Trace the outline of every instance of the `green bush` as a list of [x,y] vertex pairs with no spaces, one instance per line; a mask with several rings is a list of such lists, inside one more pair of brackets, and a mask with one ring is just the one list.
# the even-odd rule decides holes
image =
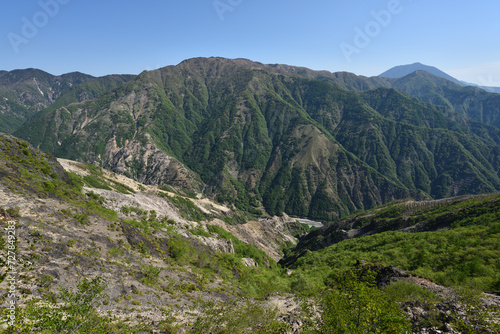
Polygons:
[[390,298],[399,303],[412,302],[428,303],[433,302],[437,302],[439,299],[433,291],[424,288],[420,286],[413,283],[402,281],[397,282],[393,283],[383,289],[384,291]]
[[[375,286],[375,274],[365,267],[361,266],[356,266],[346,271],[336,273],[330,276],[327,283],[331,288],[318,299],[322,311],[318,323],[310,323],[305,333],[343,333],[347,334],[356,333],[408,333],[411,329],[411,325],[406,315],[396,302],[388,298],[386,294]],[[307,310],[311,312],[310,306]]]
[[453,303],[459,302],[465,310],[453,309],[451,316],[453,317],[452,326],[460,333],[468,334],[483,333],[500,333],[500,324],[498,321],[499,307],[493,305],[485,306],[481,298],[482,297],[480,292],[476,290],[464,288],[456,288],[450,298],[450,302]]
[[207,237],[212,237],[212,235],[204,230],[202,225],[199,225],[198,227],[194,229],[192,229],[188,230],[194,235],[202,236]]
[[91,280],[83,279],[77,286],[76,290],[61,288],[59,291],[59,298],[64,304],[63,308],[57,305],[55,301],[49,295],[43,299],[34,299],[29,301],[25,307],[19,310],[18,319],[14,326],[9,327],[6,333],[70,333],[74,332],[83,333],[104,333],[112,329],[108,321],[97,314],[95,307],[99,306],[106,297],[103,292],[106,285],[100,276]]
[[101,178],[97,177],[94,175],[87,175],[83,177],[83,181],[90,187],[93,188],[109,190],[112,190]]
[[159,278],[159,274],[161,273],[161,268],[158,268],[151,265],[140,265],[141,273],[144,275],[141,281],[143,284],[152,286],[156,284]]
[[191,200],[180,196],[170,196],[163,194],[159,194],[160,197],[165,197],[169,199],[179,210],[182,216],[187,219],[199,222],[210,217],[201,211]]
[[500,254],[500,222],[491,221],[486,225],[465,226],[443,231],[411,233],[390,231],[352,239],[345,240],[316,252],[312,252],[298,259],[293,268],[301,269],[309,276],[313,277],[334,269],[343,270],[349,267],[351,263],[359,259],[374,263],[396,266],[404,270],[410,271],[420,276],[428,278],[439,284],[447,286],[465,286],[491,292],[497,291],[500,278],[500,269],[497,265]]
[[255,302],[249,302],[238,304],[232,300],[230,302],[222,303],[209,302],[202,305],[203,315],[199,317],[193,325],[190,333],[197,334],[217,334],[256,333],[284,333],[291,328],[286,324],[278,320],[278,310],[274,308],[266,307]]

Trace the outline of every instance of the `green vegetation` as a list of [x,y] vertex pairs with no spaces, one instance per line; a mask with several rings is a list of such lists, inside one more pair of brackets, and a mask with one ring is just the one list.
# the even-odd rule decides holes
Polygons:
[[[344,269],[354,261],[359,259],[398,267],[446,286],[462,286],[490,292],[500,292],[500,270],[497,260],[500,256],[500,216],[499,195],[484,195],[470,198],[466,197],[444,201],[417,203],[396,203],[356,216],[352,226],[360,227],[380,233],[344,240],[298,259],[292,266],[308,277],[326,277],[330,271]],[[303,252],[306,247],[315,247],[313,243],[323,239],[326,235],[316,234],[315,239],[311,239],[312,243],[299,244],[297,252]],[[398,231],[396,229],[419,224],[420,231],[411,233]],[[324,232],[334,234],[336,230],[332,228],[332,232]],[[321,284],[315,288],[322,288]]]
[[196,235],[206,237],[211,237],[212,235],[204,230],[202,225],[198,225],[197,228],[188,230],[194,235]]
[[[106,92],[132,79],[135,76],[129,75],[113,75],[97,78],[87,75],[79,73],[73,73],[58,77],[52,75],[36,69],[19,70],[25,75],[18,75],[19,80],[0,82],[1,89],[0,94],[2,100],[1,104],[8,110],[0,116],[0,132],[13,133],[23,125],[28,119],[36,119],[55,111],[60,108],[79,102],[83,100],[92,99],[102,95]],[[28,98],[21,98],[21,92],[27,92],[28,90],[32,92]],[[51,101],[48,97],[52,94],[59,97],[55,102]],[[40,111],[40,102],[48,108]],[[32,135],[38,135],[37,131],[33,131]],[[44,129],[31,129],[40,131]],[[36,78],[36,83],[31,79]],[[44,93],[40,94],[40,88]]]
[[310,316],[305,332],[306,333],[406,333],[411,330],[411,325],[405,313],[386,291],[376,288],[375,273],[362,266],[355,266],[345,271],[336,273],[328,277],[326,281],[331,288],[318,300],[322,310],[320,320],[316,323],[313,311],[309,310]]
[[78,284],[76,291],[68,289],[60,289],[59,293],[59,297],[65,305],[65,312],[61,312],[60,308],[53,300],[47,297],[45,300],[32,299],[29,303],[23,310],[23,314],[19,318],[24,320],[17,322],[14,332],[19,333],[25,333],[33,331],[40,333],[66,332],[78,328],[80,333],[92,333],[96,330],[101,333],[112,328],[104,319],[100,319],[95,310],[106,296],[102,293],[105,287],[104,282],[99,277],[89,281],[85,279]]
[[[168,253],[169,257],[164,260],[168,263],[183,266],[189,266],[203,277],[202,281],[208,280],[213,276],[222,278],[225,282],[230,283],[234,286],[233,294],[249,297],[263,298],[276,291],[289,292],[290,288],[284,270],[280,267],[262,251],[251,245],[245,244],[225,230],[217,226],[211,225],[207,225],[209,231],[217,234],[223,239],[231,240],[236,254],[222,254],[217,252],[213,253],[205,249],[201,249],[189,239],[184,238],[178,234],[171,234],[168,240]],[[247,268],[241,260],[243,258],[253,258],[259,267]]]
[[[135,287],[114,300],[118,303],[124,299],[128,305],[143,309],[148,303],[140,297],[151,293],[149,289],[168,293],[171,298],[197,296],[202,293],[217,294],[229,297],[227,302],[201,304],[202,314],[193,319],[192,333],[235,333],[249,331],[268,333],[281,333],[290,327],[279,319],[277,310],[265,305],[266,299],[277,292],[291,294],[304,300],[303,314],[297,316],[304,322],[303,331],[313,333],[362,333],[366,332],[399,333],[415,329],[403,311],[406,307],[419,307],[428,311],[428,316],[419,322],[418,327],[445,326],[438,305],[453,305],[458,300],[463,305],[462,310],[452,311],[446,321],[465,334],[495,329],[490,310],[480,307],[479,294],[460,289],[448,299],[408,282],[400,282],[381,288],[376,287],[375,277],[380,264],[396,266],[445,285],[498,293],[500,270],[498,266],[500,232],[499,195],[485,195],[424,202],[400,201],[391,203],[310,232],[301,242],[312,241],[319,251],[307,252],[293,264],[291,275],[255,246],[246,244],[218,225],[206,224],[207,231],[200,222],[189,230],[191,234],[227,240],[233,245],[234,254],[214,251],[199,242],[199,238],[190,238],[176,231],[176,222],[167,217],[159,217],[156,211],[123,205],[120,212],[127,217],[119,220],[117,212],[103,208],[104,198],[91,191],[83,193],[84,178],[64,172],[51,156],[38,152],[22,141],[2,135],[0,171],[4,188],[24,195],[28,200],[35,196],[54,199],[69,206],[55,212],[63,215],[72,227],[85,230],[88,223],[101,222],[114,232],[101,244],[108,244],[107,249],[102,249],[93,242],[86,245],[86,239],[65,239],[58,245],[43,235],[42,229],[29,231],[29,251],[41,250],[32,256],[35,260],[57,251],[70,255],[78,250],[77,256],[72,263],[76,266],[78,261],[96,263],[102,254],[115,265],[122,268],[142,284],[149,288],[145,291]],[[7,329],[6,333],[44,333],[77,331],[83,333],[133,333],[142,330],[174,330],[172,317],[150,327],[140,321],[134,325],[97,313],[96,309],[109,302],[104,294],[105,285],[101,278],[80,281],[75,289],[61,289],[54,294],[56,281],[50,273],[37,276],[36,284],[43,298],[34,298],[19,309],[18,316],[27,320],[16,322],[17,327]],[[207,220],[211,217],[204,214],[191,199],[176,195],[169,198],[189,220]],[[336,223],[348,230],[362,228],[375,234],[341,241],[327,247]],[[1,215],[19,217],[21,211],[18,207],[0,211]],[[283,245],[286,255],[295,256],[305,248],[292,249],[288,243]],[[179,281],[171,280],[165,271],[181,273],[187,278]],[[103,185],[103,171],[97,167],[88,168]],[[359,258],[378,264],[371,266],[351,266]],[[258,266],[246,267],[242,258],[252,258]],[[415,232],[399,232],[395,230],[416,226]],[[315,192],[328,192],[326,187]],[[465,321],[460,315],[464,313],[468,316]]]
[[200,210],[193,202],[193,201],[187,198],[179,196],[169,196],[160,192],[160,196],[168,198],[180,211],[183,218],[199,222],[210,217]]
[[152,286],[156,284],[157,284],[161,270],[162,269],[149,265],[142,265],[141,268],[141,272],[144,276],[141,280],[142,283],[148,285]]
[[276,263],[268,258],[265,252],[264,252],[253,245],[244,243],[238,239],[232,234],[224,229],[218,226],[214,225],[207,225],[207,229],[211,232],[217,234],[221,238],[232,242],[235,253],[236,256],[240,258],[252,258],[261,266],[270,266],[276,267]]
[[450,298],[451,302],[459,300],[457,301],[466,308],[463,312],[467,316],[463,317],[459,317],[459,313],[456,309],[452,313],[453,320],[452,323],[457,330],[461,333],[473,334],[478,333],[495,333],[500,332],[500,323],[498,323],[498,317],[499,307],[489,306],[485,309],[482,302],[482,296],[478,291],[464,288],[455,290],[455,295]]
[[[498,116],[500,112],[498,94],[489,93],[476,87],[464,87],[456,85],[452,85],[447,81],[424,72],[420,71],[392,83],[394,88],[404,93],[417,98],[421,101],[434,104],[448,108],[452,108],[456,112],[476,121],[481,123],[500,127],[500,124]],[[464,101],[471,101],[472,98],[473,103],[464,103]],[[429,89],[429,86],[434,86],[434,89]]]
[[34,150],[28,143],[7,135],[0,135],[0,156],[3,161],[0,165],[0,170],[3,176],[0,181],[4,184],[14,193],[19,193],[29,197],[33,194],[39,197],[50,197],[59,199],[70,203],[78,208],[74,218],[83,223],[87,222],[90,214],[94,214],[109,220],[116,220],[117,216],[116,212],[102,207],[102,199],[92,192],[85,196],[82,191],[83,184],[83,180],[75,174],[70,174],[66,173],[53,157],[46,153]]
[[[47,151],[62,157],[99,164],[106,167],[111,161],[103,161],[108,143],[114,139],[119,148],[127,142],[139,145],[139,151],[126,158],[126,174],[138,179],[175,185],[189,197],[192,191],[206,186],[209,195],[255,216],[260,216],[264,210],[271,215],[282,213],[334,222],[357,211],[367,209],[398,199],[409,197],[420,199],[441,198],[465,194],[476,194],[500,190],[498,167],[500,130],[474,121],[467,121],[442,107],[425,103],[389,88],[393,83],[350,76],[289,76],[260,64],[242,63],[224,59],[193,59],[181,64],[144,74],[114,90],[103,93],[97,88],[94,100],[75,104],[62,104],[22,127],[16,134]],[[154,145],[177,160],[158,180],[159,164],[144,162],[148,144]],[[474,110],[486,123],[498,118],[498,107],[494,107],[492,96],[486,96],[488,111]],[[86,184],[106,189],[117,189],[113,183],[93,174],[85,178]],[[96,119],[83,127],[82,109]],[[130,108],[141,115],[139,120],[132,119]],[[199,213],[190,212],[194,220],[203,220]],[[420,79],[418,87],[428,85],[431,81]],[[147,101],[138,100],[143,91],[147,92]],[[124,103],[122,97],[130,98],[130,102]],[[177,161],[187,167],[179,169]],[[176,204],[188,207],[188,202]],[[224,76],[214,74],[224,71]]]
[[131,194],[135,192],[133,189],[115,180],[105,177],[101,168],[93,165],[84,165],[91,174],[83,177],[83,181],[88,187],[95,188],[99,189],[112,190],[125,194]]
[[[474,290],[466,289],[457,289],[450,291],[446,294],[439,296],[430,290],[425,289],[416,284],[403,281],[399,281],[382,288],[377,288],[376,278],[378,274],[376,267],[359,263],[345,270],[334,272],[324,280],[329,289],[304,304],[306,320],[304,333],[406,333],[418,331],[422,328],[444,328],[446,322],[461,333],[494,333],[500,329],[499,324],[494,320],[497,316],[498,308],[491,306],[484,306],[480,300],[480,294]],[[415,307],[425,310],[425,314],[412,318],[413,324],[403,310],[408,307]],[[438,309],[446,305],[452,310],[445,315]],[[319,305],[323,311],[319,314],[313,311]]]
[[[59,200],[72,208],[56,211],[81,230],[102,217],[120,241],[109,238],[109,247],[103,253],[123,260],[129,273],[147,287],[185,296],[204,291],[232,296],[257,298],[246,303],[207,304],[202,315],[192,323],[194,333],[273,332],[281,332],[288,326],[277,320],[277,311],[263,306],[259,300],[277,292],[294,293],[313,302],[304,308],[309,332],[355,333],[360,332],[402,333],[413,329],[401,310],[414,304],[431,313],[420,325],[443,327],[436,305],[452,302],[413,284],[401,282],[382,288],[375,287],[374,273],[351,264],[360,259],[374,263],[395,266],[447,286],[462,287],[454,298],[466,305],[467,321],[452,312],[448,321],[460,332],[477,332],[491,325],[488,312],[481,310],[477,293],[466,293],[470,288],[496,293],[500,292],[500,217],[498,195],[424,202],[399,201],[380,207],[383,203],[408,197],[423,199],[492,192],[500,189],[498,170],[500,133],[497,129],[460,118],[437,106],[422,103],[391,89],[382,88],[357,92],[348,90],[376,88],[374,83],[358,78],[349,83],[332,77],[319,79],[281,75],[268,68],[222,60],[193,60],[179,66],[143,74],[131,83],[110,91],[121,83],[91,83],[73,90],[67,88],[61,98],[18,132],[36,146],[59,156],[106,166],[107,145],[113,138],[120,149],[128,142],[142,145],[139,155],[126,162],[126,173],[136,178],[152,180],[159,167],[143,160],[149,139],[188,168],[168,170],[168,177],[158,182],[172,182],[180,191],[168,197],[185,219],[199,222],[213,218],[195,205],[193,192],[203,180],[209,194],[251,215],[290,213],[336,223],[305,236],[295,251],[290,244],[283,245],[285,254],[294,260],[290,277],[260,249],[244,243],[218,225],[207,225],[208,233],[200,225],[190,230],[191,234],[228,240],[234,248],[234,255],[212,251],[194,239],[175,232],[175,221],[159,218],[155,212],[125,205],[121,210],[127,219],[119,219],[116,212],[103,208],[104,200],[94,192],[83,193],[83,186],[132,194],[134,190],[104,175],[100,167],[85,165],[89,175],[82,177],[64,172],[53,158],[10,136],[0,136],[0,182],[14,194]],[[50,291],[56,280],[46,273],[37,280],[43,300],[35,298],[19,311],[26,320],[9,332],[116,332],[131,332],[151,329],[141,324],[135,327],[98,315],[95,308],[103,304],[103,282],[98,279],[80,282],[75,290],[62,288],[57,296]],[[462,111],[458,103],[467,90],[442,92],[443,102],[466,114],[477,115],[479,121],[494,124],[499,107],[482,110],[491,96],[481,96],[482,102]],[[39,234],[28,247],[37,259],[51,252],[73,252],[84,243],[66,239],[59,245],[49,245]],[[14,112],[30,118],[30,106],[12,102],[1,116],[1,127],[10,131],[21,125],[8,117]],[[189,281],[165,283],[164,267],[188,274]],[[101,253],[94,247],[86,247],[74,261],[96,260]],[[135,290],[121,297],[136,307],[146,305]],[[129,265],[133,257],[165,261],[160,265]],[[399,82],[400,89],[418,95],[418,82]],[[351,216],[349,221],[338,220],[360,210],[378,206],[376,210]],[[249,268],[243,264],[242,258],[252,258],[259,266]],[[344,240],[350,232],[361,230],[365,236]],[[75,104],[86,91],[94,100]],[[21,209],[9,208],[7,213],[18,218]],[[94,121],[84,126],[83,109]],[[434,102],[436,91],[419,98]],[[131,117],[130,109],[141,115],[139,121]],[[147,101],[132,99],[133,95],[142,97],[146,91]],[[313,312],[313,305],[322,307],[318,315]],[[132,105],[116,102],[130,98]],[[169,330],[171,323],[157,325]],[[56,305],[64,301],[64,312]]]
[[291,329],[290,326],[278,320],[278,310],[263,306],[255,302],[246,301],[248,302],[239,304],[235,302],[221,303],[208,302],[200,306],[203,311],[203,316],[198,317],[190,332],[194,334],[209,334],[216,333],[220,334],[245,333],[283,333],[287,330]]
[[[7,334],[12,333],[38,333],[42,334],[57,333],[72,333],[76,331],[83,334],[89,333],[108,333],[112,332],[131,333],[152,329],[139,321],[139,325],[131,325],[123,321],[100,315],[96,310],[104,305],[108,297],[102,292],[107,285],[101,277],[97,277],[90,280],[84,279],[78,283],[76,289],[71,289],[61,288],[56,296],[49,294],[43,298],[35,298],[30,300],[27,305],[21,308],[17,308],[18,313],[17,317],[22,320],[16,321],[14,326],[10,326],[2,332]],[[164,329],[173,328],[171,325],[161,322],[158,327],[163,327]],[[58,304],[58,300],[62,302],[62,306]],[[5,312],[6,308],[1,311]]]

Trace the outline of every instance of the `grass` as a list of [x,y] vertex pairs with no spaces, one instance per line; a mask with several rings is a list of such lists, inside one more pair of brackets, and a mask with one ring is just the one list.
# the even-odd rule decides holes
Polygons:
[[227,240],[231,240],[233,245],[236,256],[240,258],[252,258],[261,266],[267,266],[276,267],[276,263],[271,259],[267,256],[267,254],[253,245],[244,243],[237,238],[232,234],[221,227],[216,225],[212,225],[208,224],[207,227],[208,231],[217,234],[221,238]]

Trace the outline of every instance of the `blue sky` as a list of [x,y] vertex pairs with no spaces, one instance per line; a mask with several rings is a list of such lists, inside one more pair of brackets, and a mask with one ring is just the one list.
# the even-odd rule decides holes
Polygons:
[[438,67],[461,80],[500,87],[500,19],[500,2],[496,0],[471,1],[443,0],[337,0],[142,0],[24,0],[20,1],[3,1],[0,25],[0,69],[5,70],[33,67],[55,74],[78,71],[98,76],[115,73],[128,73],[137,74],[143,71],[176,64],[187,58],[214,56],[233,58],[246,58],[264,63],[281,63],[331,71],[346,71],[369,76],[376,75],[394,66],[418,62]]

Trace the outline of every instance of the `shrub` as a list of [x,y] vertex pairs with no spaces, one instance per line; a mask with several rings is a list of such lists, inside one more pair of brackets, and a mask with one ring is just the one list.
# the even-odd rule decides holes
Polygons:
[[33,332],[40,333],[103,333],[108,332],[112,329],[109,320],[99,316],[95,310],[95,307],[102,304],[102,301],[107,297],[102,293],[106,285],[102,279],[98,277],[91,280],[83,279],[77,286],[76,290],[61,288],[59,291],[59,298],[64,304],[63,308],[57,304],[57,298],[54,300],[53,296],[49,295],[41,299],[33,299],[29,301],[25,307],[19,309],[18,319],[24,319],[17,322],[7,330],[7,333],[29,333]]
[[500,309],[498,306],[484,306],[481,297],[481,293],[477,290],[462,288],[458,288],[454,290],[454,294],[450,298],[450,302],[453,303],[457,301],[463,306],[463,311],[456,308],[452,311],[452,318],[453,316],[452,326],[460,332],[465,334],[484,333],[500,333],[500,323],[498,323],[498,313]]
[[213,333],[283,333],[291,329],[287,324],[281,322],[277,319],[279,311],[275,308],[266,307],[250,301],[240,304],[230,301],[225,303],[219,302],[220,303],[210,302],[206,303],[201,306],[203,316],[198,317],[192,328],[190,333],[198,334]]
[[151,286],[156,284],[158,280],[161,269],[153,266],[151,265],[141,265],[140,267],[141,271],[144,276],[141,280],[142,283]]
[[308,333],[407,333],[412,329],[406,315],[396,302],[388,298],[386,294],[375,286],[375,273],[363,266],[355,266],[348,270],[332,274],[327,282],[331,289],[320,297],[319,304],[322,310],[319,323],[310,325]]

